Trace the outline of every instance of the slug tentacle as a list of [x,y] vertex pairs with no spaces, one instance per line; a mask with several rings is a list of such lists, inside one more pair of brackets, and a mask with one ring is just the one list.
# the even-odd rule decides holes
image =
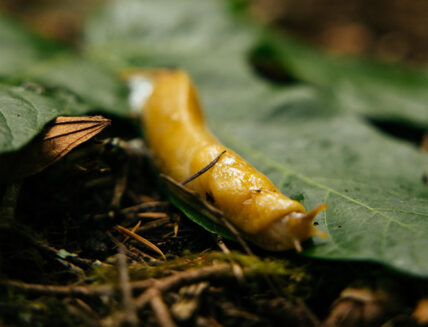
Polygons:
[[[326,209],[327,205],[323,204],[308,212],[304,208],[300,203],[289,198],[280,192],[270,180],[232,150],[225,147],[212,135],[206,126],[194,86],[186,73],[178,70],[151,70],[124,73],[124,77],[130,81],[135,81],[135,77],[146,76],[153,82],[152,88],[146,85],[140,92],[144,98],[142,102],[142,119],[146,141],[151,150],[156,164],[161,173],[167,175],[176,181],[186,181],[186,187],[205,199],[208,193],[211,203],[222,212],[227,219],[248,239],[265,249],[276,251],[291,249],[302,250],[301,242],[315,235],[325,237],[325,234],[313,227],[312,221],[319,212]],[[209,167],[208,171],[203,167]]]
[[321,236],[321,237],[325,238],[328,236],[314,227],[313,226],[313,221],[318,214],[320,212],[328,208],[327,204],[321,204],[310,211],[303,214],[297,214],[291,217],[288,224],[289,228],[293,229],[293,235],[300,235],[300,238],[310,237],[313,235]]
[[282,251],[290,248],[294,248],[299,252],[303,251],[300,242],[310,238],[311,236],[316,235],[325,238],[326,234],[320,231],[313,226],[313,220],[320,211],[326,210],[328,206],[326,204],[322,204],[307,213],[297,212],[292,212],[275,221],[256,235],[250,235],[249,237],[254,242],[260,245],[264,248],[273,251]]

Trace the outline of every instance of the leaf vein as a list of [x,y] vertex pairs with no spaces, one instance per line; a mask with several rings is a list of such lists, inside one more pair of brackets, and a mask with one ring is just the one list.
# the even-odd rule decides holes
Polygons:
[[269,165],[274,168],[292,175],[301,180],[305,183],[332,193],[366,209],[390,221],[395,223],[403,228],[411,231],[416,234],[420,234],[420,230],[415,229],[408,225],[395,218],[385,214],[366,204],[342,193],[330,187],[317,182],[312,179],[297,172],[290,168],[283,165],[272,159],[265,157],[262,153],[238,140],[234,137],[227,133],[226,131],[222,130],[221,132],[230,143],[237,145],[242,149],[247,152],[255,158]]

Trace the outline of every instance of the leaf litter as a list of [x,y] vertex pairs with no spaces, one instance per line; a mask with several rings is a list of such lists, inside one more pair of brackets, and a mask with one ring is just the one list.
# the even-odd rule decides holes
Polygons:
[[[150,170],[145,151],[132,151],[128,145],[136,141],[111,138],[107,129],[98,139],[89,140],[40,173],[24,180],[19,195],[14,223],[1,229],[2,282],[0,287],[10,290],[6,298],[1,297],[0,316],[6,326],[25,323],[31,325],[40,323],[48,327],[58,322],[65,326],[116,326],[122,324],[133,326],[179,326],[184,325],[207,326],[276,326],[286,324],[298,326],[320,326],[323,320],[330,321],[338,315],[337,304],[332,307],[332,316],[328,314],[330,306],[346,286],[365,275],[369,279],[382,280],[392,273],[370,264],[343,264],[311,261],[291,253],[273,255],[254,248],[255,255],[244,255],[239,244],[225,240],[219,240],[185,218],[156,190],[156,180]],[[386,306],[388,314],[383,316],[386,322],[403,313],[408,321],[413,321],[410,315],[413,300],[407,300],[399,309]],[[399,291],[404,287],[416,297],[421,295],[420,284],[401,277]],[[162,260],[160,253],[149,253],[146,242],[141,243],[141,237],[160,250],[167,260]],[[119,191],[116,185],[123,174],[126,170],[126,187]],[[116,192],[123,192],[117,205],[111,204]],[[357,310],[359,320],[366,318]],[[363,305],[371,306],[370,301]]]

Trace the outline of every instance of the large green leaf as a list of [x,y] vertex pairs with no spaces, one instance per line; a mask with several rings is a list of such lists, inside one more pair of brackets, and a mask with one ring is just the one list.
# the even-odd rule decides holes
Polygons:
[[[86,27],[87,53],[110,67],[118,69],[128,66],[167,66],[180,67],[189,71],[200,91],[208,122],[214,131],[224,142],[246,158],[270,177],[283,192],[301,201],[308,209],[324,201],[330,205],[328,211],[317,218],[318,226],[330,236],[325,240],[314,238],[315,245],[307,248],[305,255],[322,258],[374,260],[409,273],[428,276],[428,190],[421,179],[428,166],[428,157],[413,145],[394,139],[378,130],[367,122],[366,115],[387,119],[394,118],[428,126],[427,96],[423,91],[426,87],[426,77],[405,71],[396,74],[393,69],[363,62],[337,62],[291,42],[277,45],[278,39],[263,38],[254,28],[242,27],[239,20],[230,18],[221,1],[171,0],[146,1],[128,0],[110,4],[99,11]],[[247,55],[261,37],[265,47],[272,47],[276,56],[297,77],[312,83],[291,85],[286,87],[273,86],[256,77],[248,63]]]
[[42,38],[29,31],[22,26],[1,14],[0,15],[0,79],[10,78],[15,76],[25,70],[29,69],[41,61],[55,56],[62,52],[65,48],[56,43]]

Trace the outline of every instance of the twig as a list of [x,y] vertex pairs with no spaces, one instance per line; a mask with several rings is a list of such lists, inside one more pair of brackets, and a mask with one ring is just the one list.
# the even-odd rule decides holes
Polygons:
[[241,233],[225,218],[222,214],[219,218],[226,228],[230,229],[229,230],[237,240],[238,242],[247,254],[251,256],[254,256],[254,254],[246,242],[241,236]]
[[116,178],[116,180],[114,188],[113,197],[111,203],[111,207],[114,208],[119,208],[120,206],[121,200],[126,188],[128,176],[129,159],[123,165]]
[[132,294],[132,290],[130,284],[127,263],[126,257],[125,253],[126,249],[124,245],[120,243],[119,248],[118,262],[119,264],[119,283],[122,293],[122,299],[124,310],[124,316],[123,321],[127,323],[128,325],[133,326],[137,326],[138,322],[137,314],[135,306],[133,301]]
[[140,232],[149,230],[155,228],[159,227],[170,222],[170,219],[168,218],[163,218],[161,219],[160,219],[146,223],[143,226],[139,227],[137,231]]
[[[236,264],[232,262],[234,270],[235,276],[236,276],[238,281],[242,282],[245,281],[244,274],[243,276],[242,268]],[[262,275],[268,285],[273,292],[274,294],[279,295],[279,292],[277,286],[276,288],[274,284],[272,281],[269,276],[262,272]],[[224,253],[229,254],[230,252],[220,238],[217,242],[219,246],[222,250]],[[247,254],[250,256],[255,257],[255,256],[249,248],[248,249]],[[246,247],[247,247],[247,245],[243,239],[241,245],[241,246]],[[242,272],[242,280],[240,280],[240,275]],[[239,237],[240,237],[238,231],[235,231],[237,232]],[[232,224],[231,227],[233,227],[234,228]],[[231,232],[233,233],[232,229]]]
[[190,182],[203,174],[215,165],[219,160],[224,153],[226,153],[226,150],[222,151],[217,157],[206,166],[197,172],[193,175],[187,178],[180,183],[183,185],[184,185]]
[[85,189],[87,188],[104,187],[112,182],[112,177],[110,176],[103,176],[101,177],[92,179],[88,181],[84,184]]
[[162,212],[146,212],[142,213],[137,213],[138,217],[143,218],[156,218],[154,219],[168,218],[168,215],[166,213]]
[[178,222],[174,222],[173,233],[174,233],[173,236],[174,238],[178,236],[179,226]]
[[[140,226],[141,224],[141,220],[139,220],[137,224],[130,230],[135,233]],[[126,236],[122,242],[122,243],[126,243],[130,238],[130,236]]]
[[163,259],[167,259],[166,258],[162,251],[155,245],[146,239],[135,233],[119,225],[117,225],[116,224],[115,229],[120,232],[126,236],[129,236],[137,240],[138,241],[142,244],[150,248],[162,256]]
[[151,201],[148,202],[144,202],[140,204],[126,208],[120,210],[116,212],[112,210],[106,213],[98,214],[91,216],[96,220],[110,219],[114,218],[116,214],[123,215],[127,222],[131,222],[140,219],[137,214],[137,213],[141,211],[156,210],[164,210],[169,207],[169,202]]
[[136,213],[141,211],[157,209],[164,209],[168,207],[169,207],[169,202],[165,201],[150,201],[148,202],[144,202],[140,204],[122,209],[121,212],[125,214]]
[[86,325],[91,326],[98,327],[102,327],[101,319],[86,303],[79,299],[65,299],[64,303],[68,312],[84,321]]
[[[152,286],[157,288],[161,292],[186,284],[193,283],[206,279],[209,277],[220,277],[231,276],[232,270],[230,264],[220,264],[198,269],[189,270],[179,273],[160,279],[156,280],[152,280]],[[147,290],[147,291],[141,294],[135,301],[136,307],[140,308],[146,305],[150,300],[152,291]]]
[[[231,261],[234,273],[237,279],[241,284],[245,284],[245,279],[242,268],[231,259]],[[275,294],[279,296],[280,295],[278,289],[274,284],[269,276],[262,272],[262,275],[269,287],[273,292]],[[220,237],[217,238],[217,243],[221,250],[226,254],[230,254],[230,252]],[[249,255],[254,257],[254,254],[250,251]]]
[[129,251],[136,254],[139,258],[140,257],[142,262],[145,263],[146,263],[144,259],[148,259],[151,261],[155,262],[159,262],[160,260],[144,252],[140,249],[132,245],[128,245],[129,247]]
[[207,317],[199,316],[196,320],[196,326],[199,327],[223,327],[223,325],[218,322],[212,317]]
[[8,287],[9,288],[18,290],[23,291],[29,294],[39,295],[74,296],[82,296],[105,295],[111,296],[116,293],[117,289],[117,285],[97,285],[83,286],[69,285],[65,286],[57,285],[33,284],[17,281],[9,280],[4,281],[0,281],[0,286]]
[[161,292],[156,288],[151,288],[151,296],[150,303],[153,310],[160,326],[163,327],[176,327],[176,325],[172,318],[167,306],[164,302],[162,298]]
[[227,302],[222,302],[221,305],[222,310],[226,313],[226,315],[240,320],[241,321],[245,320],[250,321],[254,324],[258,324],[263,325],[263,323],[267,323],[268,322],[261,317],[256,314],[248,312],[244,310],[237,307],[231,302],[225,301]]
[[78,298],[75,298],[74,300],[74,304],[89,315],[98,320],[100,319],[100,317],[87,303],[82,300]]
[[[211,278],[219,278],[234,277],[230,264],[219,264],[210,266],[181,272],[160,279],[149,279],[138,281],[130,282],[131,288],[135,291],[140,291],[145,290],[155,285],[161,292],[183,285]],[[31,294],[40,295],[73,296],[97,296],[102,295],[113,296],[119,289],[117,285],[109,285],[111,284],[81,286],[71,285],[63,286],[55,285],[33,284],[17,281],[10,280],[0,281],[0,286],[18,290]],[[138,300],[146,293],[143,293],[140,297],[136,299],[135,304],[138,309],[148,303],[143,300]]]
[[[140,257],[131,251],[126,248],[125,247],[126,253],[126,255],[130,258],[138,262],[139,260],[140,262]],[[115,247],[119,247],[118,246],[123,243],[121,242],[116,238],[108,231],[106,233],[115,244]]]
[[57,263],[58,262],[66,268],[71,272],[76,275],[79,279],[83,280],[85,277],[86,276],[84,270],[81,268],[77,266],[72,263],[60,258],[56,258]]
[[230,251],[227,247],[226,245],[221,238],[222,237],[217,237],[217,243],[221,250],[227,255],[228,255],[231,263],[232,264],[233,272],[237,280],[241,285],[245,284],[245,280],[243,271],[241,267],[234,261],[232,257],[229,256],[230,255]]
[[198,283],[187,285],[180,288],[178,292],[178,299],[172,305],[170,310],[174,318],[179,321],[186,321],[193,317],[199,306],[200,302],[200,298],[204,291],[208,288],[209,284],[206,280]]

